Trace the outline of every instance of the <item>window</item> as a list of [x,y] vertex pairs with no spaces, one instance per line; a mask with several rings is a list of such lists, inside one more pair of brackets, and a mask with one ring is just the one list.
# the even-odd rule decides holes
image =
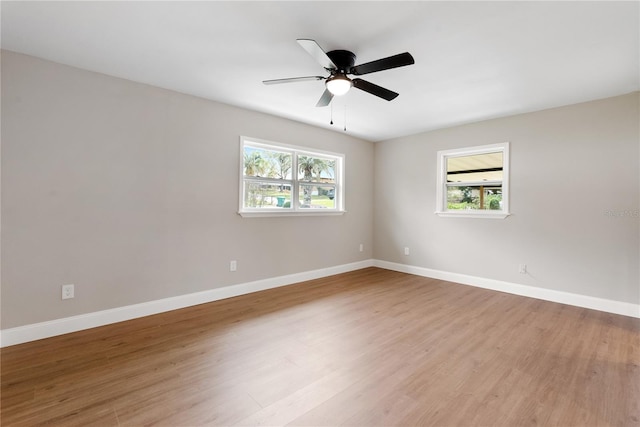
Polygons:
[[240,204],[239,213],[244,216],[299,215],[310,214],[317,215],[344,213],[343,169],[344,155],[325,152],[242,137],[241,141],[240,190]]
[[504,218],[509,215],[509,142],[505,143],[459,149],[438,151],[438,178],[436,215],[444,216],[453,216],[487,218]]

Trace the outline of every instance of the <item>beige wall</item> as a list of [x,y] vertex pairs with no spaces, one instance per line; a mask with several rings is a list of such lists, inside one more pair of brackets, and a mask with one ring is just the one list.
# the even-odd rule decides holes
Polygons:
[[[431,269],[562,291],[635,304],[640,303],[640,258],[639,93],[430,132],[378,143],[375,147],[375,179],[374,254],[377,259]],[[435,215],[436,151],[446,149],[505,142],[511,142],[511,216],[503,220],[444,218]],[[517,273],[519,263],[527,263],[529,275]],[[409,246],[411,255],[405,256],[401,250]]]
[[[2,51],[2,329],[272,277],[335,266],[372,258],[372,220],[373,144],[338,132],[332,132],[282,119],[30,57]],[[293,218],[241,218],[238,213],[239,135],[346,153],[346,214],[342,216]],[[76,285],[76,299],[61,301],[60,286],[69,282]],[[229,273],[229,260],[238,260],[238,272]],[[364,243],[364,252],[359,252],[359,243]]]
[[[639,94],[635,94],[436,131],[373,144],[335,132],[5,51],[2,55],[1,252],[2,258],[1,320],[3,329],[273,277],[374,259],[638,304],[640,300],[640,221],[636,215],[640,209]],[[346,153],[346,214],[338,217],[273,218],[244,219],[237,215],[240,135]],[[442,149],[511,141],[511,217],[504,220],[445,218],[435,216],[436,152]],[[75,283],[76,299],[61,301],[60,285]],[[518,263],[527,263],[529,275],[518,274]],[[238,260],[238,272],[228,272],[230,259]],[[411,248],[411,256],[401,254],[405,245]],[[358,252],[359,243],[365,243],[365,252]]]

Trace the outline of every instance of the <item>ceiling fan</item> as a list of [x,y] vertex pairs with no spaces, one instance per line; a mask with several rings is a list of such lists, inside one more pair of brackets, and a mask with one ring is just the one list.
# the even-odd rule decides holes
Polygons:
[[315,107],[323,107],[329,105],[334,96],[344,95],[352,86],[388,101],[395,99],[400,94],[359,78],[350,79],[347,75],[362,75],[394,68],[415,64],[414,58],[407,52],[358,65],[355,65],[356,55],[348,50],[336,50],[325,52],[316,41],[309,39],[298,39],[297,41],[323,68],[331,74],[327,77],[319,76],[313,76],[266,80],[262,82],[267,85],[317,80],[325,80],[326,88]]

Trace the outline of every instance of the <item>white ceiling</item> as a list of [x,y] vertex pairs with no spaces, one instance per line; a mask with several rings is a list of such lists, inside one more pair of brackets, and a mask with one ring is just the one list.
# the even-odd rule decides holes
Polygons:
[[[412,2],[388,1],[366,2],[154,2],[1,2],[2,48],[283,117],[342,132],[346,108],[347,132],[373,142],[429,130],[628,93],[640,89],[640,64],[639,2]],[[356,89],[333,101],[334,126],[329,126],[331,107],[314,107],[324,89],[322,81],[265,86],[261,80],[325,74],[323,69],[295,42],[297,38],[314,38],[325,50],[348,49],[357,54],[357,64],[407,51],[413,55],[417,64],[367,75],[362,78],[400,93],[394,101],[388,102]]]

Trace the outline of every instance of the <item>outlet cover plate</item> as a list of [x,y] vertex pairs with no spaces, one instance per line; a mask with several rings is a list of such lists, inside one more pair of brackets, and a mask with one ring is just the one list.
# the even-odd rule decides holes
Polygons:
[[62,299],[70,299],[74,298],[75,294],[74,284],[67,284],[62,286],[61,295]]

